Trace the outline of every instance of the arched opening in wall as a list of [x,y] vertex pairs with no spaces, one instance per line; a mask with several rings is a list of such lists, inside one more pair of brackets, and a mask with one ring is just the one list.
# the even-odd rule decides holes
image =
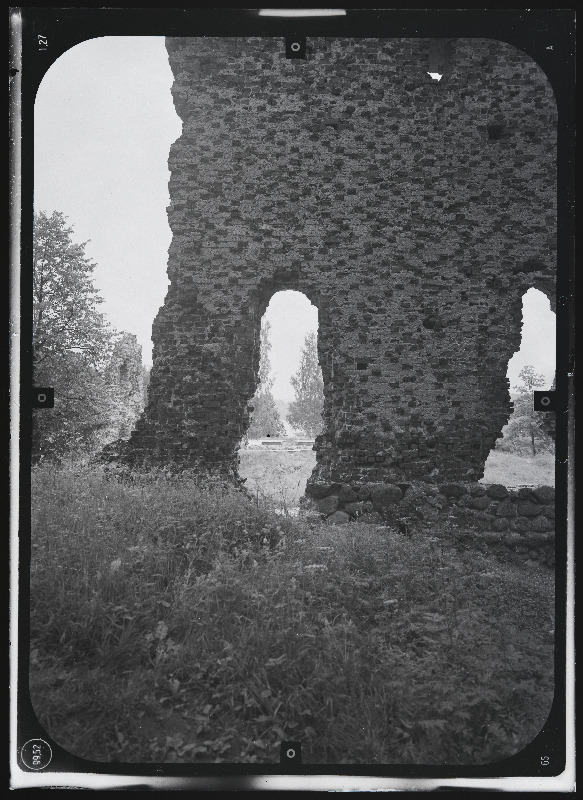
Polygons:
[[551,311],[549,299],[541,292],[531,287],[522,297],[522,336],[520,348],[509,361],[507,375],[513,407],[510,417],[486,462],[482,483],[491,484],[496,483],[511,487],[554,485],[555,431],[555,412],[533,411],[533,391],[538,390],[551,390],[555,388],[556,350],[556,315]]
[[322,430],[323,383],[317,348],[318,324],[318,310],[302,292],[286,290],[274,293],[262,317],[260,335],[259,381],[254,397],[250,399],[251,413],[249,426],[239,451],[239,475],[246,480],[246,487],[256,498],[257,502],[265,503],[285,514],[296,514],[308,479],[315,465],[314,440]]

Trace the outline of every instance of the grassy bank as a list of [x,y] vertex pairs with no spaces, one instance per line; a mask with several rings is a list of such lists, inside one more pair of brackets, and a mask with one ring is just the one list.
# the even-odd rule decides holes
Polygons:
[[543,452],[533,456],[528,456],[497,450],[493,450],[487,459],[482,482],[491,484],[495,483],[510,486],[530,485],[534,486],[543,485],[555,486],[555,465],[554,452]]
[[543,726],[552,701],[553,576],[542,568],[507,565],[479,553],[457,550],[439,535],[415,534],[407,538],[389,529],[355,524],[336,528],[280,516],[226,488],[202,486],[187,475],[107,476],[102,469],[41,467],[33,472],[33,505],[30,697],[47,732],[67,750],[93,760],[143,762],[278,762],[281,739],[302,740],[304,763],[380,763],[479,764],[502,758],[522,749]]

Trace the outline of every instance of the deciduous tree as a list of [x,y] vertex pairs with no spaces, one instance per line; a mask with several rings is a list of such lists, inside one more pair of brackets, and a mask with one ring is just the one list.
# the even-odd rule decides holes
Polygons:
[[548,418],[550,412],[537,412],[533,410],[533,392],[545,385],[545,377],[537,373],[532,365],[527,365],[519,372],[519,378],[521,382],[513,387],[516,393],[513,400],[514,408],[508,424],[503,431],[503,438],[500,444],[500,449],[518,452],[528,450],[534,456],[542,450],[550,450],[554,445]]
[[260,337],[261,348],[257,390],[251,402],[253,410],[249,427],[246,436],[251,439],[272,436],[285,436],[285,427],[282,422],[273,397],[272,390],[274,381],[271,377],[271,365],[269,356],[271,348],[270,335],[271,327],[269,321],[264,321],[261,326]]
[[107,426],[109,401],[104,372],[111,349],[112,331],[96,307],[102,302],[92,282],[92,275],[95,265],[85,255],[85,244],[75,244],[72,239],[72,229],[66,225],[66,216],[56,211],[49,215],[41,211],[34,216],[33,263],[33,379],[36,386],[53,386],[55,390],[55,408],[33,411],[33,435],[32,452],[33,462],[41,459],[58,460],[67,454],[91,451],[101,445],[100,432]]
[[295,399],[290,405],[287,417],[287,421],[295,428],[303,432],[310,437],[318,435],[322,431],[323,389],[323,381],[321,369],[319,365],[317,349],[317,336],[315,332],[311,332],[306,335],[301,355],[300,365],[297,372],[291,379],[295,394]]

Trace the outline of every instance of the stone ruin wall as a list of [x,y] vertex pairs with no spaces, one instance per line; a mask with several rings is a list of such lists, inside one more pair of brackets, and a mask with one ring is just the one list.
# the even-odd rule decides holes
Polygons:
[[354,520],[370,524],[388,524],[406,535],[414,529],[424,529],[439,535],[441,522],[446,524],[446,535],[451,536],[450,520],[455,522],[458,530],[464,530],[471,539],[472,546],[490,550],[507,560],[509,556],[523,561],[538,562],[550,567],[554,566],[555,491],[553,487],[545,486],[511,489],[499,484],[486,485],[474,483],[446,483],[438,486],[418,483],[397,485],[381,484],[364,486],[357,490],[347,485],[332,484],[314,487],[313,492],[317,496],[305,499],[303,505],[332,524],[346,524]]
[[106,376],[112,400],[110,425],[107,432],[108,441],[129,439],[136,422],[144,408],[144,399],[142,369],[142,349],[137,340],[136,336],[127,332],[123,332],[115,343],[112,352],[106,371]]
[[[124,459],[135,464],[174,464],[237,481],[238,446],[249,424],[249,405],[258,381],[260,320],[273,293],[287,288],[303,292],[319,310],[318,352],[325,385],[324,430],[316,441],[317,464],[305,492],[316,502],[336,496],[334,514],[348,502],[367,502],[371,491],[407,497],[420,490],[429,499],[451,482],[474,486],[473,499],[488,455],[512,411],[506,375],[508,361],[521,344],[522,296],[531,286],[542,290],[554,304],[556,229],[556,109],[552,89],[535,61],[510,45],[492,40],[308,38],[306,59],[286,59],[283,38],[168,38],[166,44],[174,77],[173,98],[183,124],[182,136],[171,146],[168,216],[173,235],[168,264],[169,291],[153,327],[154,355],[148,404],[125,450]],[[430,79],[429,70],[444,74],[440,82]]]

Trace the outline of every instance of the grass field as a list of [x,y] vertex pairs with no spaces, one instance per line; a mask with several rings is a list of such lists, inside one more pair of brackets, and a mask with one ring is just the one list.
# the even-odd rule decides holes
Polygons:
[[[304,763],[482,764],[509,756],[528,744],[544,724],[553,698],[553,574],[542,567],[505,564],[488,555],[455,548],[440,530],[405,537],[388,528],[362,525],[328,526],[280,515],[230,489],[202,485],[190,476],[139,475],[78,466],[56,469],[45,466],[33,470],[30,691],[34,707],[48,734],[68,751],[96,761],[201,763],[216,762],[278,763],[281,739],[301,740]],[[299,452],[283,486],[291,492],[307,464],[307,454]]]
[[316,463],[316,453],[310,450],[272,451],[256,449],[241,449],[240,454],[240,464],[239,475],[247,479],[246,487],[255,498],[257,502],[268,503],[285,512],[297,507],[305,488],[306,483]]
[[512,453],[496,450],[492,450],[486,462],[484,476],[481,482],[490,484],[497,483],[508,486],[532,485],[533,486],[544,485],[555,486],[555,468],[554,453],[548,452],[541,453],[536,456],[523,456]]

